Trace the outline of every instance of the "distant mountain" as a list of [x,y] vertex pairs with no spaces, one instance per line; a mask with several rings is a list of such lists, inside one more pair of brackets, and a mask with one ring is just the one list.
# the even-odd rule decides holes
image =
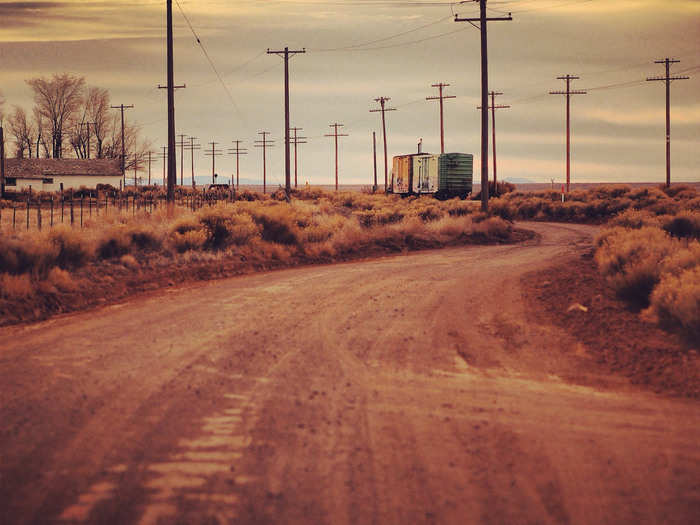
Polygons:
[[505,179],[505,182],[507,182],[515,184],[532,184],[536,182],[530,179],[514,177],[510,177]]

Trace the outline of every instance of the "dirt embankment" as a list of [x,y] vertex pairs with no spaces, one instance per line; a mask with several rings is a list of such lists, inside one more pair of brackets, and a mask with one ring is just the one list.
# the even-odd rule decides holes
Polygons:
[[700,398],[700,362],[697,346],[675,334],[664,331],[655,324],[644,320],[639,313],[628,308],[605,283],[595,266],[592,249],[587,249],[546,269],[525,274],[522,281],[525,300],[529,306],[528,315],[533,322],[554,324],[564,329],[580,343],[575,352],[589,357],[600,372],[611,372],[625,376],[634,384],[645,386],[656,392],[693,398]]

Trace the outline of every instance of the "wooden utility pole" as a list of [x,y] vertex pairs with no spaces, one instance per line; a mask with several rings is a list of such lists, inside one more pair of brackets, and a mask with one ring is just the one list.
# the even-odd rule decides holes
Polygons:
[[124,110],[134,108],[134,105],[127,105],[121,104],[118,106],[111,106],[112,109],[120,109],[121,113],[121,169],[123,180],[123,187],[125,188],[126,184],[125,169],[125,161],[126,157],[125,148],[125,142],[124,119]]
[[[509,21],[513,19],[510,14],[506,17],[487,17],[487,0],[478,0],[480,5],[480,14],[479,18],[459,18],[458,14],[455,17],[455,22],[464,22],[473,23],[478,22],[481,35],[481,107],[488,107],[488,55],[487,26],[489,21]],[[481,207],[482,211],[488,211],[488,113],[482,110],[481,127]]]
[[148,153],[148,184],[150,187],[151,183],[151,174],[152,158],[152,154],[153,152],[149,150]]
[[228,153],[232,155],[236,155],[236,190],[240,189],[239,188],[239,176],[240,172],[239,167],[240,155],[248,155],[247,148],[241,148],[240,146],[243,141],[241,140],[235,140],[231,142],[235,144],[234,148],[229,149]]
[[167,199],[169,203],[173,203],[175,198],[175,187],[177,182],[176,171],[175,113],[174,104],[174,90],[180,88],[186,88],[185,84],[176,86],[174,80],[173,33],[172,8],[172,0],[166,0],[166,16],[167,34],[166,38],[167,50],[167,86],[158,85],[158,89],[167,89],[168,113],[168,148],[167,163],[168,167],[167,172]]
[[180,182],[180,186],[184,186],[184,149],[186,145],[185,137],[186,139],[187,135],[183,134],[178,134],[179,140],[176,145],[180,147],[181,155],[181,159]]
[[290,51],[287,46],[281,51],[275,51],[267,50],[267,54],[275,54],[284,57],[284,72],[285,76],[284,83],[285,93],[284,97],[285,107],[285,188],[288,195],[291,188],[290,157],[290,121],[289,98],[289,59],[290,55],[303,54],[307,51],[304,50]]
[[566,81],[566,91],[550,91],[549,94],[562,95],[566,95],[566,192],[570,192],[570,109],[570,99],[572,95],[584,95],[588,92],[581,90],[571,90],[571,81],[579,79],[581,77],[573,76],[568,74],[564,76],[557,77],[557,79]]
[[338,137],[345,137],[350,135],[339,133],[339,128],[344,126],[344,124],[335,123],[328,126],[334,128],[334,133],[324,135],[327,137],[335,137],[335,191],[338,191],[338,167],[339,169],[338,160]]
[[263,158],[263,193],[266,193],[266,151],[268,147],[274,147],[274,140],[267,140],[267,135],[270,135],[270,132],[262,131],[262,132],[257,133],[263,137],[262,140],[256,140],[254,146],[258,148],[262,148]]
[[373,153],[374,175],[374,180],[373,191],[376,192],[377,190],[377,166],[376,143],[376,132],[373,131]]
[[303,128],[293,127],[289,130],[294,132],[294,136],[291,140],[294,145],[294,187],[297,188],[298,184],[298,171],[297,148],[297,144],[306,144],[308,137],[297,136],[297,132],[303,130]]
[[387,147],[386,126],[385,113],[389,111],[396,111],[396,108],[386,108],[385,105],[390,99],[389,97],[382,97],[384,96],[374,99],[374,100],[380,104],[380,109],[373,109],[369,112],[381,112],[382,122],[383,137],[384,153],[384,164],[385,186],[385,192],[388,191],[388,164]]
[[190,144],[186,145],[185,148],[186,150],[191,152],[191,175],[192,179],[191,182],[194,189],[196,186],[195,180],[194,163],[194,152],[201,149],[201,144],[195,144],[194,141],[198,139],[195,137],[190,137]]
[[444,122],[443,103],[444,99],[453,99],[457,96],[449,96],[443,94],[443,89],[451,84],[441,83],[431,85],[431,87],[435,87],[439,89],[439,95],[436,97],[426,97],[426,100],[439,100],[440,122],[441,151],[441,153],[445,153],[444,140]]
[[669,187],[671,183],[671,158],[670,135],[670,85],[673,80],[686,80],[691,77],[685,76],[670,76],[670,65],[677,63],[681,61],[668,58],[664,58],[666,59],[654,61],[655,64],[665,64],[665,76],[648,77],[646,81],[664,81],[666,85],[666,186]]
[[[500,92],[490,91],[491,100],[491,104],[490,106],[492,118],[492,147],[494,182],[494,193],[496,197],[498,195],[497,178],[496,146],[495,114],[495,109],[507,109],[511,107],[510,105],[495,105],[495,97],[504,94]],[[482,106],[478,106],[477,109],[481,110]]]
[[212,147],[210,151],[205,152],[205,156],[211,156],[212,160],[212,184],[216,184],[215,162],[215,158],[223,154],[221,151],[216,149],[217,142],[211,142],[207,143]]

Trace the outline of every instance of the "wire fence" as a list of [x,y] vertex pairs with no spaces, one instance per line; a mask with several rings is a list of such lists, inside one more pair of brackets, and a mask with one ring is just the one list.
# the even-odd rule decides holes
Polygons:
[[[77,228],[88,228],[97,224],[100,217],[119,215],[124,217],[147,218],[168,205],[165,194],[143,194],[108,191],[77,195],[15,194],[11,200],[0,201],[0,233],[10,233],[14,231],[43,230],[62,225],[67,225]],[[228,191],[180,193],[175,197],[174,206],[177,212],[193,211],[222,202],[235,202],[238,194],[232,190]]]

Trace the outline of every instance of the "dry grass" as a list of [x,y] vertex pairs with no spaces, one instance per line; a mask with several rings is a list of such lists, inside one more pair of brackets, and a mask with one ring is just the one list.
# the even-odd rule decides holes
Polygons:
[[[646,308],[645,317],[656,320],[666,328],[676,330],[696,342],[700,331],[700,211],[690,209],[667,215],[668,206],[659,206],[657,198],[650,204],[654,210],[629,210],[612,220],[609,227],[601,233],[597,240],[596,261],[601,272],[620,296],[638,308]],[[687,190],[681,189],[674,193],[675,196],[688,194]],[[665,211],[660,215],[655,215],[658,210]]]
[[[288,203],[282,191],[271,196],[247,192],[238,194],[238,200],[205,206],[193,212],[180,206],[171,217],[163,207],[148,214],[123,214],[115,210],[88,219],[86,228],[60,226],[44,231],[18,231],[0,238],[0,272],[3,276],[3,289],[0,301],[0,315],[9,313],[17,319],[33,315],[38,310],[60,310],[96,301],[104,292],[98,286],[119,288],[117,293],[128,293],[125,282],[136,283],[155,272],[161,284],[170,281],[172,276],[187,276],[194,270],[198,278],[315,262],[328,262],[402,251],[469,243],[508,242],[513,236],[513,225],[498,217],[488,217],[478,212],[478,204],[458,200],[441,202],[430,198],[401,198],[382,194],[336,193],[308,189],[295,192]],[[85,287],[77,284],[96,280],[99,284]],[[24,310],[15,308],[14,302],[21,301]]]
[[681,185],[664,188],[641,188],[633,189],[627,186],[601,186],[587,190],[576,190],[567,194],[562,204],[561,193],[556,191],[526,192],[515,191],[493,200],[491,205],[493,212],[507,219],[602,223],[628,210],[642,210],[654,216],[675,215],[684,210],[698,210],[700,198],[694,187]]

